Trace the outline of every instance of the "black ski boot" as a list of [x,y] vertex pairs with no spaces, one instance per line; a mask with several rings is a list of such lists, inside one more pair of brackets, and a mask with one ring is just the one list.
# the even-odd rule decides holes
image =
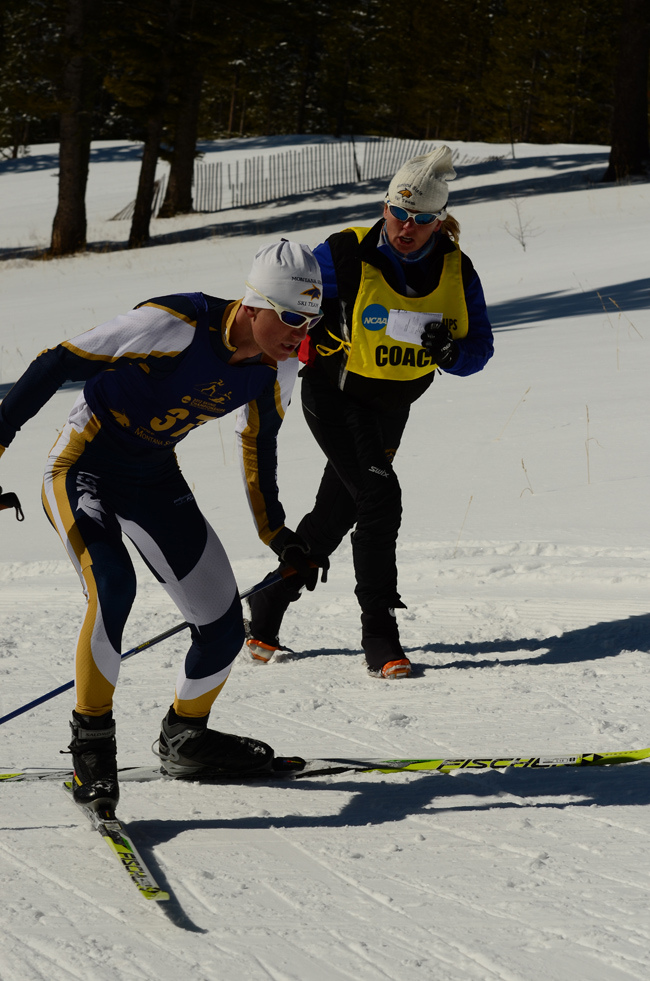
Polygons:
[[152,748],[162,761],[162,767],[170,776],[179,777],[200,773],[231,774],[271,770],[275,753],[270,746],[252,738],[223,733],[207,728],[208,716],[197,718],[179,717],[171,706],[168,713],[163,721],[158,743]]
[[409,677],[411,673],[411,664],[401,647],[395,609],[385,609],[363,612],[361,616],[362,630],[362,646],[366,655],[368,672],[371,676],[391,680]]
[[[246,626],[247,639],[246,643],[251,659],[259,663],[267,663],[278,650],[282,649],[279,639],[279,633],[284,615],[290,604],[300,599],[303,581],[297,573],[249,596],[247,600],[250,611],[250,619]],[[267,578],[276,573],[270,573]]]
[[114,809],[119,801],[119,790],[117,770],[115,728],[112,711],[98,717],[82,715],[73,710],[70,725],[73,737],[68,747],[72,755],[74,770],[72,785],[74,801],[95,810],[107,807]]

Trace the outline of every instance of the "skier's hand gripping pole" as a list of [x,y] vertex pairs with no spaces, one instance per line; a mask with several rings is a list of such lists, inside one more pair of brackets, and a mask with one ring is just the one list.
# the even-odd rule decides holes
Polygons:
[[17,521],[24,521],[24,514],[20,502],[16,493],[12,492],[2,493],[2,487],[0,487],[0,510],[15,508]]
[[296,573],[308,591],[313,591],[318,583],[319,571],[321,575],[321,582],[326,582],[329,565],[329,559],[325,556],[317,556],[312,553],[308,544],[296,533],[285,527],[269,542],[271,548],[278,556],[283,564],[281,571],[283,578]]

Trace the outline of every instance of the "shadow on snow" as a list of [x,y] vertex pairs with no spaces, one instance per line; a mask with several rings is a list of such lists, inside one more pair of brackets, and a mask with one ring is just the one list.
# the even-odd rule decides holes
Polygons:
[[[544,638],[523,638],[476,641],[448,644],[439,642],[404,648],[408,656],[422,652],[454,655],[452,659],[443,664],[413,664],[415,676],[431,671],[465,668],[482,668],[527,666],[540,664],[551,665],[587,662],[607,657],[614,657],[625,651],[650,652],[650,613],[619,620],[604,622],[569,631],[561,635]],[[360,656],[360,649],[341,650],[330,647],[299,652],[288,650],[275,657],[281,662],[327,656]],[[529,652],[532,656],[504,657],[503,654]]]
[[[431,643],[411,650],[457,655],[462,659],[455,659],[445,664],[421,666],[423,671],[445,670],[449,668],[486,668],[509,666],[551,665],[587,662],[608,657],[614,657],[625,651],[650,652],[650,613],[615,621],[599,623],[567,632],[559,636],[544,638],[529,638],[461,643],[457,644]],[[534,656],[528,657],[505,658],[501,655],[528,650]],[[486,657],[488,651],[492,656]]]
[[[150,847],[164,843],[187,831],[225,829],[320,829],[392,824],[416,816],[432,817],[447,812],[534,808],[564,809],[577,807],[646,806],[650,803],[650,785],[645,763],[605,767],[540,769],[483,770],[471,773],[460,771],[453,775],[434,773],[410,773],[408,781],[396,781],[393,774],[368,779],[368,774],[340,777],[294,779],[274,784],[281,793],[281,804],[287,807],[286,793],[291,792],[343,793],[352,795],[336,812],[317,815],[287,814],[232,817],[129,821],[129,829]],[[251,807],[256,807],[257,786],[240,784],[240,788],[251,786]],[[512,795],[512,800],[504,799],[504,795]]]
[[[393,825],[415,818],[411,828],[413,832],[434,832],[439,840],[450,833],[435,820],[441,816],[465,812],[547,809],[558,810],[599,807],[644,807],[650,804],[650,785],[644,763],[587,769],[563,768],[540,770],[513,769],[509,770],[457,771],[454,775],[435,773],[408,773],[409,780],[396,782],[394,773],[368,780],[368,775],[287,780],[276,784],[281,813],[239,817],[144,820],[129,821],[129,830],[137,838],[139,847],[163,888],[171,890],[171,901],[160,905],[168,919],[176,926],[189,932],[206,933],[188,917],[174,893],[174,884],[162,871],[153,849],[188,832],[247,830],[320,831]],[[286,796],[294,792],[343,793],[350,796],[337,811],[318,815],[285,814],[284,809],[293,806]],[[242,783],[238,794],[245,794],[250,787],[250,809],[258,808],[258,784]],[[486,829],[480,847],[489,848],[494,831]],[[323,811],[327,808],[327,797],[323,801]]]
[[[208,239],[218,237],[287,234],[335,225],[341,227],[357,222],[375,221],[380,214],[388,179],[383,178],[309,192],[255,206],[249,206],[247,218],[231,220],[236,210],[221,211],[219,219],[197,228],[176,230],[152,236],[145,248]],[[607,162],[607,152],[588,152],[532,157],[516,160],[501,158],[460,166],[460,176],[452,191],[452,207],[543,194],[556,194],[590,187],[594,190],[611,187],[599,182]],[[141,152],[138,146],[128,147],[99,148],[93,152],[93,162],[132,159]],[[43,154],[30,165],[27,158],[2,162],[1,167],[7,170],[45,169],[53,167],[53,155]],[[328,210],[306,207],[291,214],[268,215],[269,208],[327,200],[333,204]],[[0,258],[40,258],[43,254],[43,248],[0,248]],[[112,252],[126,249],[126,242],[100,241],[89,245],[87,251]],[[335,203],[352,195],[371,197],[369,202]],[[478,187],[462,187],[463,178],[485,178]],[[531,169],[540,169],[547,172],[538,176],[530,176]],[[256,219],[255,210],[263,210],[265,214]]]

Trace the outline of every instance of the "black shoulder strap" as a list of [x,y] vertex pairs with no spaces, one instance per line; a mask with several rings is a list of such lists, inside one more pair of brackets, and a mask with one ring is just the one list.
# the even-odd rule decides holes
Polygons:
[[359,243],[355,232],[350,229],[333,234],[328,240],[336,274],[338,293],[339,298],[347,304],[356,297],[359,288],[361,277],[361,263]]

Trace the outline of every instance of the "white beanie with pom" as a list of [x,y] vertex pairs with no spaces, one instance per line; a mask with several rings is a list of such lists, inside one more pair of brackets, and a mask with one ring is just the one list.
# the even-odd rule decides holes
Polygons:
[[415,211],[430,213],[437,213],[445,208],[449,194],[447,182],[456,178],[456,173],[452,164],[452,151],[444,144],[428,154],[414,157],[405,163],[397,172],[390,182],[387,195],[387,203]]

